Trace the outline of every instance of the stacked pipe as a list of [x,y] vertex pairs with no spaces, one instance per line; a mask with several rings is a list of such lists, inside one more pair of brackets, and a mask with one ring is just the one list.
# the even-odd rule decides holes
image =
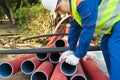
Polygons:
[[38,67],[41,63],[39,60],[38,61],[36,57],[32,57],[32,58],[24,60],[21,64],[21,71],[25,74],[32,74]]
[[101,70],[99,66],[92,58],[88,57],[86,60],[82,59],[81,58],[81,62],[86,71],[88,75],[91,79],[92,80],[109,80],[109,77]]
[[[26,55],[25,57],[21,58],[22,57],[12,60],[0,64],[0,77],[5,78],[9,78],[14,74],[21,70],[24,74],[30,74],[30,80],[87,80],[85,72],[86,73],[90,76],[91,80],[109,80],[109,79],[104,73],[93,60],[89,58],[85,61],[81,59],[78,65],[74,66],[68,64],[63,60],[62,62],[58,63],[59,58],[62,53],[62,52],[57,53],[55,52],[51,53],[47,52],[48,53],[34,53],[34,55]],[[68,47],[67,36],[53,36],[48,39],[50,39],[48,43],[45,47]],[[60,29],[59,32],[68,33],[70,25],[68,23],[64,28]],[[61,43],[57,43],[58,40],[60,40],[64,42],[64,46],[60,46],[63,44]],[[85,70],[82,69],[84,68]],[[81,64],[82,62],[82,66]]]
[[[54,47],[68,47],[68,36],[64,36],[63,38],[59,38],[55,41],[54,45],[56,46]],[[68,24],[67,23],[65,32],[68,33],[70,29],[70,24]]]
[[1,63],[0,68],[0,76],[3,78],[10,78],[11,76],[19,71],[20,71],[20,66],[22,62],[23,61],[27,59],[35,56],[34,54],[31,54],[27,55],[23,57],[16,58],[7,62],[5,62]]
[[31,80],[49,80],[51,75],[54,68],[54,66],[50,61],[46,61],[42,63],[31,76]]

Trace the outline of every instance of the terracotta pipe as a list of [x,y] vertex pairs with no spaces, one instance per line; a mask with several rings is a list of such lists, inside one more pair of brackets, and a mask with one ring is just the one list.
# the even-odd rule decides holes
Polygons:
[[61,20],[60,20],[56,26],[56,27],[53,33],[55,33],[59,27],[61,23],[70,17],[70,15],[68,15],[65,17]]
[[71,76],[75,74],[77,70],[77,66],[73,66],[68,64],[63,60],[60,65],[60,69],[63,74],[67,76]]
[[31,76],[31,79],[29,80],[49,80],[54,68],[54,65],[49,61],[44,61],[36,70]]
[[23,60],[24,61],[26,59],[28,59],[35,56],[34,54],[30,54],[28,55],[27,55],[23,57],[16,58],[7,62],[5,62],[1,63],[0,68],[0,73],[2,78],[10,78],[11,76],[19,71],[20,71],[20,66]]
[[[49,42],[48,40],[47,46],[48,46],[54,43],[54,41],[55,41],[59,38],[63,38],[63,36],[53,36],[49,37]],[[58,31],[58,32],[63,33],[65,33],[65,28],[60,28]]]
[[27,59],[22,62],[21,67],[21,71],[25,74],[32,74],[37,68],[41,63],[41,62],[34,57],[33,58]]
[[43,53],[39,54],[41,53],[36,53],[35,57],[40,61],[45,61],[48,57],[48,53]]
[[93,59],[89,57],[85,60],[82,59],[80,60],[86,72],[91,79],[92,80],[109,80],[109,77],[102,71],[97,63],[93,60],[91,60]]
[[63,39],[57,39],[55,42],[54,47],[67,47],[68,45],[68,44],[67,40]]
[[[63,38],[59,38],[55,41],[54,46],[55,47],[68,47],[69,46],[68,43],[68,36],[64,36]],[[65,28],[66,28],[65,34],[66,33],[68,33],[70,28],[70,24],[67,24]]]
[[87,79],[82,68],[81,63],[78,63],[77,67],[78,66],[77,72],[69,78],[71,79],[69,80],[87,80]]
[[60,67],[60,63],[58,63],[55,68],[51,77],[50,80],[68,80],[67,77],[68,76],[65,76],[62,72],[61,74]]
[[59,62],[59,58],[61,54],[57,52],[52,52],[54,53],[49,53],[49,58],[50,62],[54,63],[52,64],[57,64]]

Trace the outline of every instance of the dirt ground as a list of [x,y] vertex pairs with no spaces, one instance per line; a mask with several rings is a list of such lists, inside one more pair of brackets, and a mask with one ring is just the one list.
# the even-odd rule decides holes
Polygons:
[[[38,44],[34,44],[34,45],[27,43],[29,44],[25,44],[20,42],[21,36],[17,35],[11,36],[4,36],[7,34],[20,34],[21,33],[20,28],[20,26],[14,25],[12,25],[8,22],[4,23],[0,23],[0,50],[7,49],[12,49],[16,48],[14,49],[19,48],[27,48],[40,47],[40,45]],[[15,74],[11,77],[7,79],[0,78],[0,80],[30,80],[30,75],[27,75],[23,74],[21,71]],[[4,54],[0,54],[0,63],[10,60],[13,58],[15,58],[25,55],[23,54],[16,54],[18,55],[12,54],[8,54],[10,55]]]

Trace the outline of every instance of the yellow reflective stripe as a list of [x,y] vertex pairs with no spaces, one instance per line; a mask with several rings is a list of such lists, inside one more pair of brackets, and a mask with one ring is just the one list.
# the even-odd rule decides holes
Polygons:
[[120,20],[120,11],[119,13],[115,19],[110,26],[111,27],[107,30],[105,30],[107,31],[103,33],[107,34],[111,34],[111,31],[115,23]]
[[[100,27],[99,24],[100,26],[99,22],[101,18],[101,15],[102,17],[104,10],[105,12],[105,7],[107,6],[108,2],[108,0],[102,0],[102,1],[99,6],[97,19],[96,24],[98,24],[96,25]],[[97,27],[97,28],[98,28],[98,27]]]
[[102,0],[102,1],[99,6],[98,9],[100,9],[104,1],[105,0]]
[[[81,18],[79,14],[76,9],[76,0],[71,0],[72,5],[71,3],[72,7],[72,15],[79,25],[81,25]],[[72,3],[72,1],[73,1],[73,2]]]
[[[106,22],[111,18],[117,5],[119,0],[115,1],[111,0],[107,0],[109,1],[104,11],[103,15],[102,15],[100,20],[98,24],[100,30],[101,29],[104,27],[105,27]],[[114,5],[115,6],[112,5],[113,3]],[[109,15],[108,16],[108,14],[109,14]]]

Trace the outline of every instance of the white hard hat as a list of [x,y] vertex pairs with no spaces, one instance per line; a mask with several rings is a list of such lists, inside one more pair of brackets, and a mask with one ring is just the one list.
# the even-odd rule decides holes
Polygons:
[[49,10],[51,14],[53,14],[56,8],[58,0],[42,0],[42,4],[44,7],[45,8]]

